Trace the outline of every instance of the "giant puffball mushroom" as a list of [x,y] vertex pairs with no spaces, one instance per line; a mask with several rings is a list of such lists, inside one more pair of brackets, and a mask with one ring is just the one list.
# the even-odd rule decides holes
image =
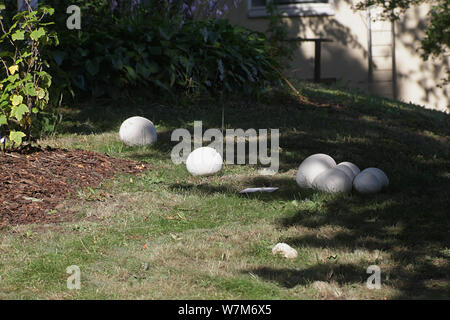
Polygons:
[[389,184],[389,180],[385,172],[378,168],[370,167],[372,168],[367,168],[362,171],[363,172],[369,172],[375,176],[380,182],[383,188],[387,187]]
[[380,191],[381,190],[383,186],[381,181],[370,171],[363,171],[357,175],[353,181],[353,186],[357,192],[364,194],[372,193],[376,193]]
[[[360,169],[354,164],[350,162],[342,162],[338,164],[337,167],[341,168],[345,167],[351,170],[353,174],[352,181],[354,178],[354,177],[360,173]],[[344,169],[347,173],[349,173],[348,171]]]
[[315,154],[306,158],[300,165],[297,172],[296,177],[296,181],[299,186],[303,188],[307,188],[311,187],[314,180],[317,176],[327,170],[336,166],[335,160],[331,157],[325,154]]
[[138,116],[134,116],[125,120],[122,124],[119,132],[120,140],[125,144],[129,146],[139,146],[150,145],[157,141],[157,133],[155,127],[151,121],[143,117]]
[[210,175],[215,173],[221,170],[223,162],[222,156],[213,148],[209,147],[202,147],[196,149],[188,155],[186,162],[186,168],[191,174],[195,176]]
[[348,178],[349,178],[352,183],[355,176],[350,168],[344,165],[339,165],[339,164],[334,168],[341,171],[345,174],[346,174]]
[[323,172],[316,177],[313,182],[313,187],[319,190],[327,192],[336,193],[341,192],[346,193],[350,193],[352,189],[352,179],[347,173],[342,170],[342,168],[335,167],[327,170]]

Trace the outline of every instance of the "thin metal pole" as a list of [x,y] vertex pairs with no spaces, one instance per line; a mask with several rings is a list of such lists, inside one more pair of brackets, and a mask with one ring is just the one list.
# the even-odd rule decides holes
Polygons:
[[222,137],[224,134],[224,108],[225,110],[224,105],[223,96],[223,92],[221,92],[220,95],[220,103],[222,107]]
[[314,41],[315,45],[315,49],[314,68],[314,82],[320,82],[320,78],[321,68],[320,64],[321,60],[321,42],[320,40],[316,40]]
[[373,82],[373,68],[372,47],[372,32],[371,19],[372,19],[371,15],[371,11],[370,7],[368,8],[367,9],[367,21],[368,31],[367,35],[368,39],[368,77],[369,93],[371,90],[371,86]]
[[395,29],[395,20],[391,20],[391,31],[392,37],[391,42],[392,42],[391,46],[392,54],[392,77],[393,95],[393,99],[397,99],[398,94],[397,89],[397,78],[396,57],[396,41],[395,36],[396,38]]
[[222,136],[224,132],[224,105],[222,102]]

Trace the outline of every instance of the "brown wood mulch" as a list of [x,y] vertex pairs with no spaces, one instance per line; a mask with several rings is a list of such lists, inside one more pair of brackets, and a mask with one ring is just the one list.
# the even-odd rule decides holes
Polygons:
[[57,210],[66,199],[73,197],[77,190],[88,187],[96,187],[103,179],[110,178],[119,173],[135,174],[149,169],[148,165],[130,160],[112,158],[106,155],[84,150],[75,150],[28,148],[16,152],[6,153],[0,152],[0,229],[10,225],[64,221],[68,214]]

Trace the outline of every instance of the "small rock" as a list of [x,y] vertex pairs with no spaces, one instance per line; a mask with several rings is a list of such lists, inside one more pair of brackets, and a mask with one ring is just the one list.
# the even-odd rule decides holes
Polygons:
[[288,259],[295,259],[298,255],[297,251],[285,243],[278,243],[278,244],[274,246],[272,250],[272,254],[275,255],[279,253],[284,257]]

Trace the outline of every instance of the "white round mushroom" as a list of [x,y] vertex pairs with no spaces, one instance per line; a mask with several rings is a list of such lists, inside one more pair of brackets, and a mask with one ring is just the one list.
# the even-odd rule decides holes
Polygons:
[[[354,164],[350,162],[342,162],[338,164],[337,167],[341,168],[345,167],[351,170],[353,174],[353,177],[352,179],[353,181],[354,177],[360,173],[360,169]],[[346,172],[348,173],[347,169]]]
[[340,192],[347,193],[351,192],[352,188],[352,179],[340,168],[335,167],[327,170],[320,174],[314,179],[313,183],[313,187],[317,189],[322,191],[336,193]]
[[138,116],[134,116],[125,120],[122,124],[119,132],[120,140],[127,145],[132,146],[137,146],[150,145],[157,141],[157,133],[155,127],[151,121],[143,117]]
[[372,193],[376,193],[380,191],[381,190],[383,186],[381,181],[370,171],[363,171],[357,175],[353,181],[353,186],[357,192],[364,194]]
[[215,173],[221,170],[223,162],[222,156],[213,148],[209,147],[202,147],[196,149],[188,155],[186,162],[186,168],[191,174],[195,176],[210,175]]
[[312,187],[312,183],[317,176],[327,170],[336,166],[335,160],[331,157],[325,154],[315,154],[306,158],[300,165],[297,172],[296,179],[297,184],[301,187],[306,188]]
[[345,175],[346,174],[348,178],[349,178],[352,183],[355,176],[350,168],[344,165],[338,165],[334,168],[337,170],[338,170],[342,171]]
[[378,168],[370,167],[372,168],[367,168],[362,171],[363,172],[369,172],[375,176],[380,182],[382,186],[382,188],[387,187],[389,184],[389,180],[385,172]]

